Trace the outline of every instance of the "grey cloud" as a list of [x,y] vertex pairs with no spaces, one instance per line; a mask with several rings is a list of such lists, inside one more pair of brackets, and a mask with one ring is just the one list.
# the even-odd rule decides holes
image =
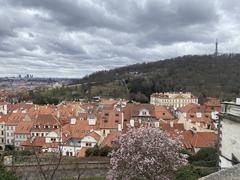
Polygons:
[[[30,73],[39,76],[81,77],[92,72],[137,63],[167,58],[179,55],[197,53],[201,54],[214,52],[214,42],[217,37],[220,39],[220,49],[228,51],[232,50],[239,51],[232,46],[239,46],[240,44],[236,39],[240,38],[239,25],[239,9],[237,0],[216,0],[212,1],[204,0],[129,0],[122,1],[116,0],[27,0],[0,0],[0,73],[0,77],[13,71],[13,74],[26,73]],[[234,43],[230,43],[235,39]]]

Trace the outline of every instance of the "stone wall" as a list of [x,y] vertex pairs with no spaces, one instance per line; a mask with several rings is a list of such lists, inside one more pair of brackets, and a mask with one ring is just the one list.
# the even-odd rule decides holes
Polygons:
[[[55,180],[71,178],[76,178],[77,180],[80,175],[81,179],[83,177],[105,177],[109,167],[109,161],[89,161],[91,162],[86,162],[62,163],[57,169],[55,175],[53,179]],[[45,175],[49,180],[52,173],[56,167],[56,164],[45,164],[40,166],[36,165],[22,165],[8,166],[8,170],[12,170],[23,180],[40,180],[44,179],[43,177],[43,173],[41,173],[41,169],[42,169]]]
[[218,172],[211,174],[205,177],[200,178],[199,180],[239,180],[240,178],[240,164],[239,164],[237,165],[236,165],[231,168],[226,169],[218,171]]

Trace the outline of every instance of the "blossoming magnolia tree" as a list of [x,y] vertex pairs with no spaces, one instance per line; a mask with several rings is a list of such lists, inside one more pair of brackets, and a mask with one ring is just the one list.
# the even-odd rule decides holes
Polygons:
[[111,168],[108,174],[108,179],[167,179],[172,179],[174,175],[176,170],[187,163],[186,157],[180,154],[182,146],[179,140],[174,140],[170,138],[167,134],[160,130],[156,128],[146,127],[136,128],[131,129],[125,134],[121,136],[117,142],[118,148],[110,154],[111,158],[110,162]]

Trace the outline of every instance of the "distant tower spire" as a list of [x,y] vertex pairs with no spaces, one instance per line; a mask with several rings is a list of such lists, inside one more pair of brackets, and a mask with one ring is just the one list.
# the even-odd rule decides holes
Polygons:
[[216,39],[215,47],[215,51],[214,55],[217,56],[218,56],[218,40]]

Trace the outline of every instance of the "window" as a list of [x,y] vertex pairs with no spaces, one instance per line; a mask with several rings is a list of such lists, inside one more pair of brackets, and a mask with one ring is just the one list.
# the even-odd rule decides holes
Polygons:
[[44,133],[41,133],[42,138],[44,135]]
[[86,143],[86,146],[91,147],[92,145],[92,143]]
[[39,136],[39,133],[36,133],[36,136]]

